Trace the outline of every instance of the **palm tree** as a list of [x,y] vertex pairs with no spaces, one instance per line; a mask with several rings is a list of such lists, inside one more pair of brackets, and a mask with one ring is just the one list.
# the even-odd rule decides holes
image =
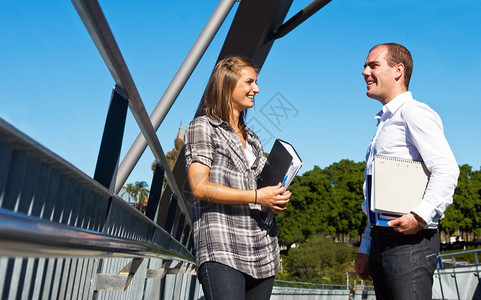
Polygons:
[[148,184],[144,181],[136,181],[135,184],[129,183],[122,187],[122,193],[119,195],[122,197],[127,194],[128,203],[131,204],[132,199],[134,203],[134,206],[143,212],[145,212],[145,207],[147,206],[149,194]]
[[128,203],[131,204],[131,199],[133,199],[135,204],[136,200],[137,202],[136,195],[136,186],[133,185],[135,184],[129,183],[122,187],[122,191],[120,195],[122,198],[126,193],[127,195]]
[[136,201],[139,205],[139,210],[144,213],[145,213],[145,207],[147,206],[148,202],[149,193],[148,184],[144,181],[137,181],[136,183],[135,181],[136,197]]

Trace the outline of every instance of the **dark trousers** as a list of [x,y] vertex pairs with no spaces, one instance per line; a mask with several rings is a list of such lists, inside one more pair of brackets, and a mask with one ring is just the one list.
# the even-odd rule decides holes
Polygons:
[[432,293],[433,275],[436,268],[440,249],[440,240],[438,230],[428,230],[424,229],[415,235],[404,235],[395,231],[391,228],[385,227],[374,226],[371,231],[371,250],[369,258],[369,266],[374,285],[377,300],[387,299],[392,300],[409,300],[417,299],[428,300],[432,299]]
[[223,264],[215,262],[207,262],[200,265],[198,277],[203,289],[204,295],[207,300],[227,299],[232,300],[241,300],[248,299],[257,300],[270,299],[274,281],[274,276],[264,279],[256,279],[235,269]]

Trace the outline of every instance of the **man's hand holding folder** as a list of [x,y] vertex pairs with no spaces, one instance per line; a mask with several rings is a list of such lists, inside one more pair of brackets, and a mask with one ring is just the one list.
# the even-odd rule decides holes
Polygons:
[[370,203],[371,217],[371,224],[393,227],[395,231],[405,234],[415,234],[421,230],[425,225],[424,220],[411,211],[422,199],[427,185],[429,181],[430,174],[423,163],[415,161],[398,158],[379,156],[374,156],[373,178],[370,182],[371,186]]

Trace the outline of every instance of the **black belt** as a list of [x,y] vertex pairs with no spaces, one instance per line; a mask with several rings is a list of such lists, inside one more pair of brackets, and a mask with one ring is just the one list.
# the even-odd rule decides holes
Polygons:
[[[379,226],[373,225],[371,228],[371,235],[385,235],[394,236],[396,235],[409,236],[404,234],[395,231],[393,227],[385,226]],[[422,229],[417,233],[411,236],[419,235],[424,236],[429,236],[434,234],[439,230],[435,229]]]

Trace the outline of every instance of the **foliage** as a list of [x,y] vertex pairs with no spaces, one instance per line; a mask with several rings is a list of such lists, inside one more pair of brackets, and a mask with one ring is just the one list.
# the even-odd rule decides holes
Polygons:
[[445,211],[445,217],[440,222],[440,229],[450,235],[457,234],[458,231],[467,232],[474,232],[475,236],[479,237],[481,230],[481,171],[473,171],[471,166],[465,164],[460,167],[460,174],[457,187],[453,199],[453,204]]
[[289,247],[294,243],[305,241],[311,234],[321,233],[327,235],[337,234],[339,236],[345,236],[358,239],[366,224],[366,219],[360,208],[363,198],[362,192],[364,163],[355,163],[349,160],[342,160],[324,169],[315,166],[313,170],[305,172],[302,176],[297,176],[289,188],[292,194],[287,210],[275,218],[279,228],[278,234],[280,243]]
[[[471,264],[478,264],[481,260],[481,252],[474,253],[480,248],[478,244],[477,246],[469,246],[462,250],[463,253],[457,254],[455,254],[460,252],[460,250],[450,250],[444,251],[442,252],[444,260],[445,259],[447,259],[454,258],[456,262],[468,262]],[[445,267],[450,265],[448,264],[450,263],[444,263]],[[450,253],[454,254],[451,256],[447,256],[447,254],[452,254]],[[466,250],[471,250],[471,252],[465,251]]]
[[[184,139],[177,137],[174,142],[174,148],[166,154],[166,159],[168,163],[171,170],[173,169],[177,160],[179,154],[181,150],[183,144],[183,140]],[[152,171],[155,171],[155,169],[157,162],[158,161],[154,160],[151,166]]]
[[[316,166],[311,170],[295,178],[289,189],[293,193],[287,208],[283,213],[276,216],[279,243],[287,247],[287,256],[283,256],[283,270],[275,278],[281,280],[302,281],[338,284],[343,284],[345,279],[345,272],[354,270],[352,263],[355,257],[351,255],[354,248],[350,248],[346,245],[335,243],[328,239],[318,236],[335,236],[337,241],[346,242],[359,242],[366,225],[366,218],[361,209],[361,204],[363,200],[363,173],[365,166],[364,162],[358,163],[348,160],[342,160],[323,169]],[[460,167],[460,175],[455,193],[453,197],[453,204],[445,211],[445,216],[440,222],[440,230],[450,236],[464,233],[479,240],[481,236],[481,171],[473,171],[471,166],[464,165]],[[341,245],[349,250],[342,249]]]
[[144,212],[145,208],[147,205],[149,194],[148,184],[144,181],[136,181],[135,184],[129,183],[123,186],[120,195],[122,197],[127,194],[128,201],[130,204],[132,199],[135,207]]
[[288,256],[283,257],[283,266],[284,272],[279,273],[276,279],[287,278],[294,281],[319,283],[328,284],[341,284],[345,283],[346,270],[352,270],[352,263],[355,259],[356,251],[354,248],[342,243],[337,243],[321,235],[317,234],[312,236],[298,247],[289,249]]
[[134,204],[136,201],[136,196],[135,185],[131,183],[127,183],[129,184],[124,185],[121,190],[120,196],[123,197],[126,195],[127,195],[127,199],[129,204],[131,203],[131,200],[134,200]]

